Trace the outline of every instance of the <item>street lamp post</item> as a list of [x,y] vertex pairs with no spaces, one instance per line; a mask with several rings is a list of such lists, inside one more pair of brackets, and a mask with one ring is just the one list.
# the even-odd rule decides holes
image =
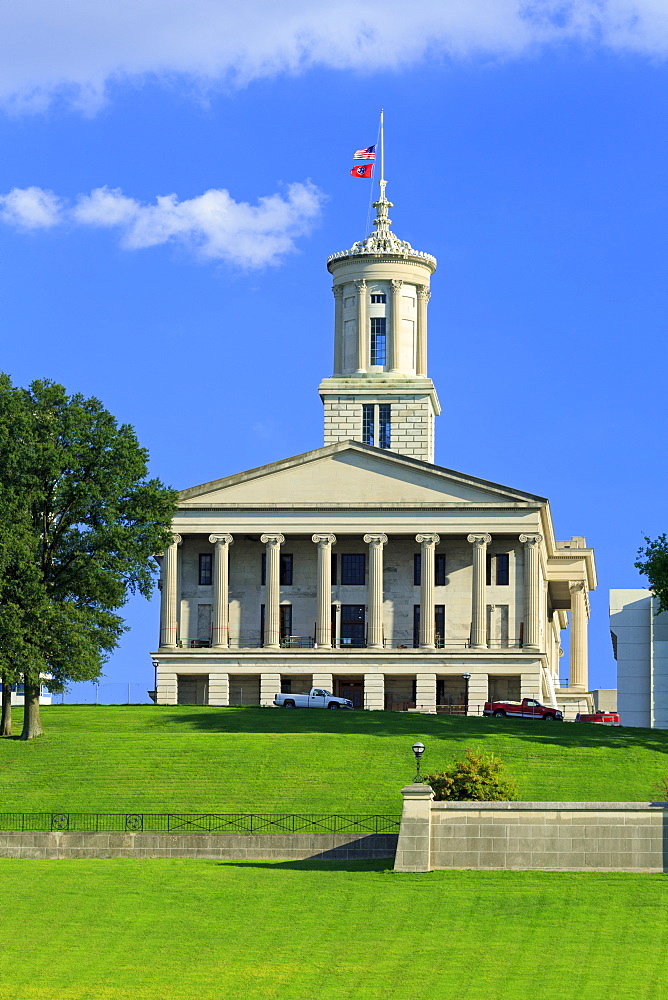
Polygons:
[[424,744],[420,742],[416,742],[412,748],[415,755],[416,763],[416,773],[414,783],[422,783],[422,779],[420,773],[421,758],[425,748]]

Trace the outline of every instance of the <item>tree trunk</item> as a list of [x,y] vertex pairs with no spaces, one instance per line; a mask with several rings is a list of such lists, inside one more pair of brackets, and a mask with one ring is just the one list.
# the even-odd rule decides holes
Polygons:
[[40,716],[40,708],[39,704],[40,686],[39,682],[36,684],[29,682],[27,678],[24,678],[24,719],[23,728],[20,739],[23,740],[29,740],[35,737],[43,734]]
[[8,679],[8,675],[2,674],[0,677],[2,684],[2,707],[0,725],[0,737],[12,735],[11,689],[11,683]]

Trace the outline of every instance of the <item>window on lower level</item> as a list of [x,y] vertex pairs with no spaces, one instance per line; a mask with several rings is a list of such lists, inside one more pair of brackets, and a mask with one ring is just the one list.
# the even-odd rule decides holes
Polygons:
[[372,317],[370,320],[371,327],[370,342],[370,361],[371,365],[382,366],[386,365],[386,317]]
[[387,449],[391,448],[391,404],[362,404],[362,442],[376,447]]
[[199,585],[204,586],[210,586],[212,583],[212,553],[199,553]]
[[[280,575],[279,582],[281,586],[291,586],[293,582],[293,555],[288,553],[280,553]],[[266,586],[266,553],[262,553],[261,562],[261,585]]]
[[362,409],[362,437],[363,443],[374,446],[375,442],[375,404],[363,404]]
[[[446,586],[446,553],[435,553],[434,568],[434,584],[437,586]],[[421,553],[414,553],[414,559],[413,566],[414,586],[420,586],[421,582]]]
[[384,449],[390,449],[391,409],[391,404],[380,404],[378,407],[379,412],[378,423],[378,439],[377,446]]
[[341,555],[341,585],[364,585],[365,581],[365,554],[341,554]]

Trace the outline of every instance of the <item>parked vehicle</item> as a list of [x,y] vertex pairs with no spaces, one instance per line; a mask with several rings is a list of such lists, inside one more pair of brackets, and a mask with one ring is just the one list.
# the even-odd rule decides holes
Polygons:
[[533,699],[525,698],[520,702],[486,702],[484,706],[483,715],[496,717],[527,718],[541,719],[545,721],[563,721],[563,714],[560,710],[545,706]]
[[577,722],[587,722],[608,725],[620,725],[619,715],[615,712],[598,712],[596,713],[577,713],[575,720]]
[[321,688],[314,688],[307,694],[280,693],[275,696],[274,705],[286,708],[302,708],[353,709],[352,700],[332,696],[330,692]]

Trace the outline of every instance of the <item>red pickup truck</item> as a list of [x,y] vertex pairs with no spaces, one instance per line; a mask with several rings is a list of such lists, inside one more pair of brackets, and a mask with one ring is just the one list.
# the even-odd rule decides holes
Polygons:
[[484,706],[483,715],[487,716],[517,718],[534,718],[549,721],[563,720],[563,713],[558,709],[545,706],[533,699],[524,698],[521,703],[513,702],[486,702]]
[[620,725],[619,715],[615,712],[596,712],[598,713],[589,714],[577,713],[575,720],[577,722],[587,722],[608,725]]

